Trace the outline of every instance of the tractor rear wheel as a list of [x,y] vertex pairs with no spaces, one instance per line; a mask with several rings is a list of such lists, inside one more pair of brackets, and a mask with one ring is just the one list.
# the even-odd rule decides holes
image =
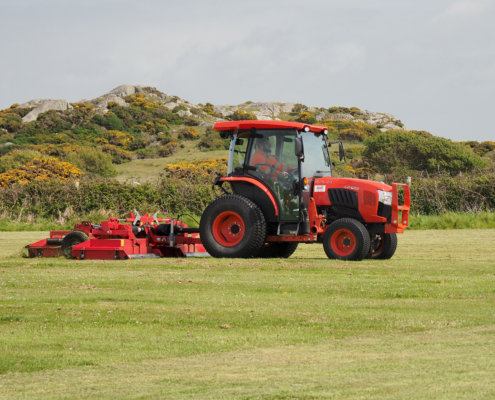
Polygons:
[[359,261],[365,258],[369,251],[370,247],[370,238],[367,230],[362,223],[354,219],[348,218],[342,218],[332,223],[326,230],[323,240],[323,244],[326,255],[331,259],[336,259],[352,261]]
[[68,259],[72,259],[72,247],[76,245],[84,242],[90,239],[89,238],[88,235],[82,232],[78,231],[73,231],[66,235],[63,240],[61,248],[63,253],[64,257]]
[[282,242],[280,243],[274,243],[262,248],[256,257],[259,258],[288,258],[294,253],[298,246],[298,242]]
[[200,235],[202,243],[209,254],[214,257],[219,258],[248,258],[255,257],[263,247],[266,239],[267,231],[266,223],[263,214],[257,205],[250,200],[242,196],[229,194],[220,197],[214,201],[205,209],[200,222]]
[[376,259],[390,259],[394,254],[397,248],[398,241],[396,233],[387,234],[389,233],[381,233],[372,236],[370,250],[365,258]]

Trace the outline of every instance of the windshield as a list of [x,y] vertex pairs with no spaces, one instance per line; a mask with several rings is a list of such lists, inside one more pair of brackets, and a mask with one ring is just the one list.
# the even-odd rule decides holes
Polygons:
[[305,158],[301,165],[301,176],[307,177],[324,176],[331,176],[331,165],[327,146],[325,140],[325,135],[308,132],[301,135],[303,142]]

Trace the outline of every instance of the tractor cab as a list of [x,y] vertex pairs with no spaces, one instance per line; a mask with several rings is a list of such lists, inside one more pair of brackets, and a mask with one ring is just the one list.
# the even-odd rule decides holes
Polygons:
[[307,222],[309,194],[309,189],[314,178],[331,177],[332,168],[326,140],[326,128],[291,122],[277,121],[238,121],[215,124],[215,129],[220,131],[222,136],[231,138],[228,167],[228,178],[234,192],[254,201],[261,209],[268,221],[269,233],[276,235],[309,234]]

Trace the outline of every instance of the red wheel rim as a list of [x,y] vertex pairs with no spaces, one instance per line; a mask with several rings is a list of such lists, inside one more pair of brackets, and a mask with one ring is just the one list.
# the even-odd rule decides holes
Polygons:
[[379,246],[372,252],[371,253],[372,255],[375,254],[379,253],[383,248],[385,240],[384,234],[379,234],[377,235],[381,238]]
[[332,235],[331,240],[331,247],[334,252],[339,256],[347,256],[353,252],[356,247],[356,240],[354,234],[350,231],[346,229],[339,229]]
[[218,215],[213,222],[212,232],[215,239],[221,245],[228,247],[234,246],[242,240],[245,230],[244,220],[236,213],[232,211],[227,211]]

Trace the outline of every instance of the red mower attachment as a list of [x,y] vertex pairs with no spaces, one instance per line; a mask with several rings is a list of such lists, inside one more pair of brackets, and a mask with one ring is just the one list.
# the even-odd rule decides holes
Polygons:
[[136,211],[136,215],[131,213],[129,218],[120,219],[111,218],[98,224],[93,224],[88,221],[77,223],[72,231],[50,231],[50,239],[45,239],[28,246],[29,257],[55,257],[63,255],[70,259],[118,259],[209,256],[201,242],[198,228],[188,228],[184,222],[174,218],[157,218],[157,212],[151,217],[148,213],[142,216]]

